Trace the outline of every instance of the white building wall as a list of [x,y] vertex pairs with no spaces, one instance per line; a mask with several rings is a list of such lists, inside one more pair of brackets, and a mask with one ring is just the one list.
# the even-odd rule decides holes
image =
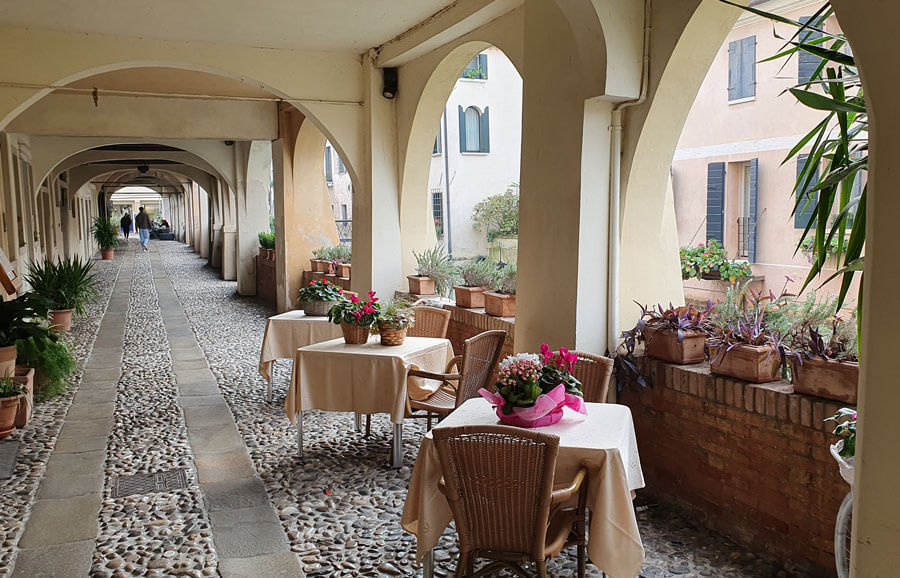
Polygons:
[[[327,166],[325,168],[326,182],[328,189],[335,221],[352,221],[352,182],[348,171],[331,143],[326,141],[326,145],[324,157],[326,165],[330,159],[331,168],[330,173]],[[350,224],[338,223],[338,233],[343,238]]]
[[[488,254],[488,243],[485,233],[472,229],[472,208],[487,196],[504,192],[512,182],[518,182],[520,165],[522,109],[522,80],[517,70],[501,50],[492,47],[483,52],[487,57],[487,80],[459,78],[445,107],[449,174],[449,199],[447,194],[445,170],[443,120],[438,135],[442,152],[433,156],[429,180],[429,190],[422,193],[430,196],[433,189],[440,188],[443,192],[444,231],[443,242],[448,243],[447,218],[449,205],[450,230],[449,242],[454,258],[467,258]],[[464,109],[474,105],[481,111],[489,107],[490,153],[460,153],[458,110],[460,106]]]

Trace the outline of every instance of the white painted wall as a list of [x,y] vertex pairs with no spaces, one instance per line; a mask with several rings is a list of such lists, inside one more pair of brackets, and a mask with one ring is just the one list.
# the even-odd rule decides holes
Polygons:
[[[487,196],[504,192],[510,183],[519,181],[521,145],[522,109],[522,80],[512,63],[501,50],[491,47],[484,51],[488,60],[488,80],[459,79],[447,102],[447,140],[450,192],[449,196],[450,238],[453,257],[472,257],[488,254],[488,245],[485,233],[472,229],[472,208]],[[474,105],[482,111],[489,106],[490,136],[490,153],[460,153],[458,107],[465,109]],[[447,198],[443,134],[439,133],[442,153],[433,156],[430,170],[428,190],[421,193],[427,195],[430,203],[432,189],[441,188],[444,193],[444,242],[447,242]]]

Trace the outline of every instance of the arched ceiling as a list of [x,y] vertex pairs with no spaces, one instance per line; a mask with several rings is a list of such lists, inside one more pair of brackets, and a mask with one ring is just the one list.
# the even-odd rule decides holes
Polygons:
[[100,91],[192,95],[204,95],[256,99],[272,99],[273,95],[256,84],[251,82],[203,72],[172,68],[154,67],[142,67],[118,70],[99,74],[70,83],[67,87],[83,90],[92,90],[96,88]]

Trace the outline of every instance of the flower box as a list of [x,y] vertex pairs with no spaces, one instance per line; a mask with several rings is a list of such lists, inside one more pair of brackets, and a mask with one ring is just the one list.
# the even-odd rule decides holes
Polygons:
[[313,261],[314,263],[314,272],[328,273],[332,272],[331,271],[331,260],[318,259]]
[[407,276],[409,284],[410,293],[418,295],[435,295],[435,283],[431,277],[414,275]]
[[481,287],[453,286],[457,306],[467,308],[484,308],[485,304],[485,300],[484,296],[485,288]]
[[339,272],[337,272],[339,277],[344,278],[351,278],[351,264],[347,263],[341,263],[339,266]]
[[780,379],[779,371],[781,360],[779,353],[774,346],[756,346],[744,344],[740,344],[727,351],[723,351],[719,356],[719,349],[727,346],[715,345],[709,345],[710,373],[728,376],[754,383],[764,383]]
[[499,293],[492,291],[483,292],[485,312],[488,314],[500,317],[515,317],[516,311],[516,295]]
[[839,401],[853,405],[857,404],[859,365],[857,362],[841,361],[816,357],[810,359],[804,358],[801,362],[793,357],[789,359],[792,371],[794,392]]
[[679,342],[675,331],[671,329],[662,329],[648,326],[643,329],[646,344],[645,349],[647,355],[661,360],[680,365],[700,363],[705,360],[705,342],[707,337],[706,333],[699,331],[685,331],[683,339]]

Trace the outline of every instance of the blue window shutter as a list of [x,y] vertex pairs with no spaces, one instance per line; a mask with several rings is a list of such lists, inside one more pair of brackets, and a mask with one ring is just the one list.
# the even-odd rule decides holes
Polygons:
[[751,262],[756,262],[757,248],[757,228],[758,206],[758,158],[754,158],[750,160],[749,181],[749,214],[747,215],[749,219],[748,229],[748,260]]
[[715,239],[724,245],[724,204],[725,182],[725,162],[714,162],[708,164],[707,201],[706,241]]
[[485,107],[481,115],[480,121],[481,125],[480,144],[481,145],[480,152],[486,153],[490,152],[490,142],[489,119],[489,107]]
[[[809,82],[821,62],[821,58],[802,50],[798,50],[798,84],[805,84]],[[805,30],[800,32],[799,39],[802,42],[809,43],[822,37],[822,33],[816,30]],[[804,24],[810,22],[810,17],[802,17],[798,20]]]
[[738,99],[738,87],[740,83],[740,41],[733,41],[729,43],[728,54],[729,52],[728,67],[728,99],[729,101]]
[[488,77],[487,58],[487,54],[482,53],[478,55],[478,65],[480,70],[482,74],[482,78],[486,80]]
[[[818,182],[819,170],[817,165],[814,169],[808,186],[804,188],[801,194],[801,198],[795,209],[794,217],[795,219],[795,228],[801,229],[805,229],[810,222],[814,219],[817,202],[817,193],[807,194],[808,189],[815,185]],[[797,176],[799,180],[803,172],[808,156],[804,154],[797,155]]]
[[466,151],[466,125],[465,112],[462,106],[458,106],[459,126],[459,147],[460,152]]
[[740,94],[739,98],[746,98],[755,96],[755,87],[756,83],[755,79],[756,59],[756,36],[751,36],[741,40],[741,77]]

